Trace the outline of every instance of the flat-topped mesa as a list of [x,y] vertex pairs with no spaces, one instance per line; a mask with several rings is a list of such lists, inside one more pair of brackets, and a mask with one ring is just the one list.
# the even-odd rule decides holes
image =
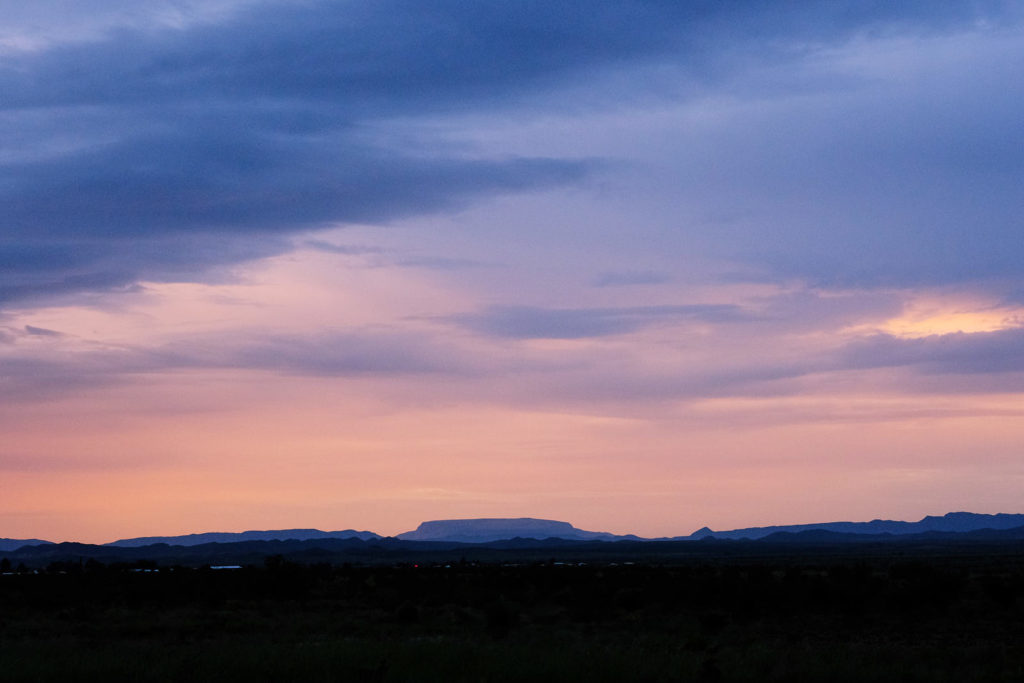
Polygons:
[[476,519],[434,520],[421,523],[416,530],[400,534],[396,537],[403,540],[430,541],[483,542],[513,539],[517,537],[537,539],[556,538],[575,540],[594,540],[614,538],[614,535],[600,532],[590,532],[578,529],[569,523],[560,521],[529,518],[484,518]]

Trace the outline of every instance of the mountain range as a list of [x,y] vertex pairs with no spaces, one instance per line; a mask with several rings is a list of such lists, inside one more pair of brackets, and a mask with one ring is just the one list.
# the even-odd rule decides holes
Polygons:
[[[174,536],[157,536],[122,539],[104,545],[117,548],[141,548],[158,544],[187,547],[211,544],[280,541],[355,540],[364,542],[389,541],[458,544],[484,544],[521,539],[545,540],[554,539],[576,542],[647,541],[692,541],[708,539],[731,540],[753,540],[768,539],[778,541],[825,539],[850,541],[879,539],[892,536],[907,537],[924,534],[961,534],[983,530],[1006,530],[1024,527],[1024,514],[982,514],[966,512],[952,512],[941,516],[927,516],[916,522],[877,519],[867,522],[835,522],[755,527],[718,531],[704,527],[687,536],[644,538],[631,534],[622,535],[578,529],[568,522],[529,518],[501,518],[434,520],[421,523],[415,530],[402,533],[389,540],[371,531],[299,529],[233,532],[213,532]],[[36,539],[0,539],[0,552],[10,552],[23,547],[49,544],[53,542]]]
[[25,546],[31,546],[43,544],[50,544],[53,542],[37,539],[16,539],[0,538],[0,552],[9,552]]
[[372,532],[351,530],[337,531],[323,531],[315,529],[289,529],[284,530],[249,531],[241,532],[213,532],[199,533],[180,536],[159,536],[124,539],[104,544],[108,546],[123,547],[142,547],[155,544],[164,544],[182,546],[191,546],[209,543],[228,543],[250,541],[295,540],[305,541],[332,538],[357,538],[361,540],[379,539],[381,536]]
[[982,514],[966,512],[952,512],[941,516],[927,516],[916,522],[875,519],[869,522],[835,522],[746,528],[724,531],[713,531],[705,527],[686,537],[676,537],[675,541],[686,538],[699,539],[711,536],[720,539],[741,539],[754,540],[780,533],[797,533],[809,531],[827,531],[846,534],[877,535],[881,534],[908,535],[929,532],[950,532],[957,533],[988,529],[1000,530],[1024,526],[1024,514]]

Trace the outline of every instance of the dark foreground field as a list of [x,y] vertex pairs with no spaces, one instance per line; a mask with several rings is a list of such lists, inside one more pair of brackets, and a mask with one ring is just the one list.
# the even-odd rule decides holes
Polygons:
[[1004,551],[833,556],[806,550],[796,555],[699,557],[664,565],[598,562],[584,565],[548,562],[477,564],[456,559],[427,566],[300,565],[274,556],[261,565],[235,570],[168,568],[147,572],[93,562],[56,564],[43,573],[0,576],[0,679],[15,681],[223,680],[228,681],[811,681],[1024,681],[1024,552],[1010,547]]

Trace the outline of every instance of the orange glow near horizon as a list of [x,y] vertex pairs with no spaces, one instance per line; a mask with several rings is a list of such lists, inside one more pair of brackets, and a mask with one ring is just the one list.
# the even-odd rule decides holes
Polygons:
[[[687,534],[704,525],[721,528],[884,516],[905,519],[946,512],[949,505],[1005,511],[1016,506],[1024,475],[1018,456],[1024,422],[1005,417],[1017,397],[981,397],[960,407],[976,406],[977,414],[927,411],[927,400],[873,407],[874,397],[833,397],[836,410],[865,410],[858,419],[800,419],[812,407],[807,399],[781,400],[791,415],[763,420],[767,402],[710,402],[706,408],[733,413],[725,423],[710,419],[706,409],[644,420],[466,404],[396,409],[367,399],[369,383],[233,373],[215,381],[177,374],[147,384],[148,404],[133,405],[137,387],[102,390],[88,400],[66,400],[45,411],[5,417],[6,451],[20,452],[0,514],[5,536],[105,542],[124,537],[270,528],[365,529],[388,535],[408,530],[427,519],[528,516],[561,519],[587,529],[656,536]],[[971,470],[971,457],[986,452],[986,470]],[[192,396],[198,398],[196,410],[186,410]],[[232,407],[206,411],[206,403]]]
[[[8,320],[16,332],[28,325],[60,331],[61,336],[20,334],[6,353],[45,351],[52,357],[99,363],[85,387],[10,406],[0,415],[0,466],[6,486],[0,509],[0,536],[105,542],[125,537],[271,528],[359,529],[394,535],[436,518],[531,516],[566,520],[581,528],[653,536],[685,535],[704,525],[723,528],[884,516],[909,519],[961,507],[980,512],[1016,511],[1023,474],[1015,456],[1024,431],[1018,394],[908,394],[905,375],[891,369],[815,372],[789,380],[779,392],[715,397],[716,383],[695,384],[694,396],[674,395],[674,382],[747,372],[755,363],[785,365],[820,352],[833,338],[827,328],[810,334],[780,334],[752,319],[757,354],[750,356],[752,333],[736,325],[672,321],[619,335],[578,339],[490,339],[445,325],[444,317],[487,306],[486,292],[461,292],[451,277],[409,269],[339,268],[334,256],[306,249],[242,269],[223,285],[153,284],[107,308],[58,307],[23,311]],[[232,349],[270,330],[298,340],[328,328],[374,334],[402,329],[416,344],[460,365],[453,372],[316,373],[293,369],[230,367]],[[994,329],[1016,319],[1014,311],[915,303],[883,328],[902,335]],[[198,352],[200,367],[146,367],[147,353]],[[129,350],[142,364],[136,373],[113,374],[105,353]],[[977,452],[985,452],[985,468],[967,466]],[[771,300],[762,286],[753,300]]]

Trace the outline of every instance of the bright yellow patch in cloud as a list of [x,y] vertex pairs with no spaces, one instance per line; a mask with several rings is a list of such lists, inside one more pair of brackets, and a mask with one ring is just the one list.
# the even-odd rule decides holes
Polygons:
[[962,332],[967,333],[990,332],[1017,327],[1024,325],[1024,309],[1004,307],[995,307],[977,302],[948,302],[929,300],[931,301],[915,301],[909,305],[901,316],[889,320],[881,326],[881,331],[903,338],[913,338]]

